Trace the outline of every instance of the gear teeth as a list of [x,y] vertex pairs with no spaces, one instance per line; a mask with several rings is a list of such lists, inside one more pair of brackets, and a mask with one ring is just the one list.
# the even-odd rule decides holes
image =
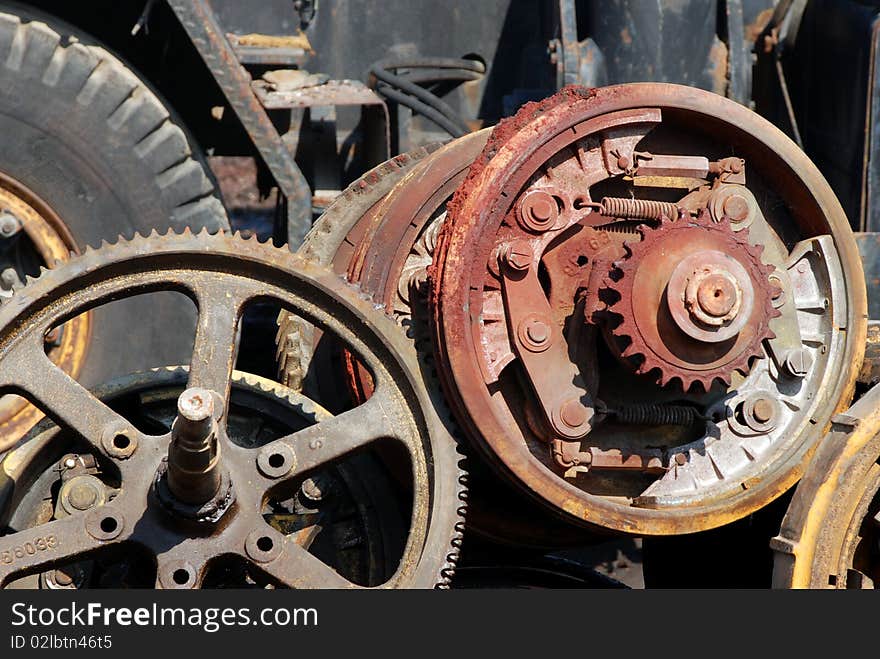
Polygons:
[[[707,392],[716,379],[729,385],[730,374],[736,371],[746,374],[750,371],[750,360],[755,357],[762,358],[761,341],[776,336],[769,328],[769,321],[782,314],[770,303],[771,289],[768,277],[776,268],[762,262],[761,257],[764,251],[764,245],[751,245],[747,239],[747,231],[733,231],[729,216],[723,216],[719,222],[713,222],[708,208],[703,207],[693,217],[680,207],[678,221],[687,218],[687,222],[662,220],[656,228],[644,224],[638,228],[643,240],[624,243],[627,256],[613,264],[620,274],[620,280],[609,282],[605,288],[615,291],[620,298],[607,307],[610,312],[621,319],[620,323],[610,330],[613,336],[630,339],[629,345],[620,353],[625,358],[640,356],[644,359],[635,371],[640,374],[649,373],[653,370],[659,370],[658,383],[664,387],[677,378],[686,392],[697,381]],[[649,357],[650,350],[640,343],[638,328],[633,325],[632,314],[633,300],[626,298],[626,280],[634,276],[639,260],[639,255],[653,249],[658,241],[669,232],[700,228],[707,231],[721,231],[737,247],[749,254],[751,276],[759,283],[762,278],[766,283],[767,294],[764,300],[764,316],[758,328],[758,338],[755,346],[747,346],[742,353],[726,364],[723,371],[715,370],[703,374],[667,373],[663,363]]]

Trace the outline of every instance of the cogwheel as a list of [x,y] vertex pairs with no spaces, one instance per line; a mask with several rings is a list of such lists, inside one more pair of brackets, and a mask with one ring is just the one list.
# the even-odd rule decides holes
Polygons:
[[[353,584],[330,567],[317,564],[290,543],[269,544],[286,553],[268,561],[245,543],[236,528],[255,528],[264,523],[260,505],[225,507],[228,494],[210,509],[229,516],[229,523],[190,533],[191,523],[200,514],[169,488],[166,472],[140,460],[145,445],[150,447],[143,460],[153,460],[155,450],[166,453],[163,465],[171,464],[175,439],[166,435],[149,435],[99,400],[48,360],[33,358],[46,328],[110,300],[131,298],[145,289],[183,291],[199,302],[199,320],[186,390],[209,390],[216,404],[226,405],[238,343],[238,324],[247,302],[267,299],[306,318],[356,351],[370,369],[378,386],[369,403],[348,410],[346,424],[327,419],[274,440],[256,451],[224,450],[217,462],[228,476],[226,493],[237,483],[247,483],[233,491],[239,502],[258,502],[270,489],[308,469],[331,464],[359,448],[372,453],[371,443],[378,437],[397,437],[412,466],[412,518],[397,570],[383,586],[405,588],[444,587],[448,584],[462,538],[462,497],[466,492],[457,444],[439,414],[434,393],[426,389],[415,348],[396,323],[362,293],[338,275],[283,248],[229,234],[194,234],[187,229],[179,234],[139,236],[91,249],[27,282],[0,311],[0,379],[33,402],[47,416],[76,433],[91,450],[104,455],[122,475],[113,508],[127,519],[141,519],[159,504],[172,513],[167,537],[153,532],[137,538],[153,556],[167,558],[168,539],[187,532],[188,548],[194,543],[201,548],[157,566],[158,583],[164,587],[184,586],[170,576],[182,560],[193,562],[191,557],[236,556],[259,567],[273,583],[301,587],[348,587]],[[72,538],[64,543],[72,552],[52,560],[76,559],[87,529],[56,519],[53,526]],[[270,462],[261,459],[270,444],[278,455],[294,457],[287,472],[273,472]],[[41,567],[35,562],[0,566],[0,587],[22,572]],[[215,421],[218,427],[200,441],[216,438],[229,446],[224,430],[232,415],[221,414]],[[185,588],[200,584],[210,562],[206,560],[190,568]],[[1,546],[16,546],[20,539],[12,532],[0,537]],[[162,500],[147,495],[157,483],[164,483]],[[126,542],[127,535],[106,539]],[[344,436],[349,444],[330,440]],[[350,428],[364,431],[354,438]],[[126,534],[137,532],[120,524]],[[9,336],[25,337],[20,344]]]
[[774,337],[768,322],[780,314],[771,303],[776,290],[767,277],[775,268],[760,261],[764,246],[749,244],[747,230],[734,232],[726,216],[716,223],[704,208],[694,218],[681,211],[676,220],[664,219],[656,228],[640,227],[641,241],[626,243],[627,257],[616,263],[618,278],[607,286],[620,297],[609,309],[621,320],[611,331],[613,347],[635,363],[638,374],[655,373],[661,386],[678,379],[685,391],[698,381],[707,392],[716,379],[729,386],[734,371],[748,373],[751,359],[763,357],[762,341]]

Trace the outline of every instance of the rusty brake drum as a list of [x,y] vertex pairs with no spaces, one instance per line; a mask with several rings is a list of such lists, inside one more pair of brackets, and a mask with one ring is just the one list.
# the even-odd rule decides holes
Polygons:
[[863,353],[866,328],[864,279],[855,242],[841,207],[818,170],[794,144],[767,121],[734,102],[701,90],[668,84],[642,83],[595,89],[569,87],[544,102],[528,104],[496,128],[448,208],[429,272],[433,339],[441,381],[460,423],[498,471],[551,511],[574,523],[637,534],[677,534],[717,527],[759,509],[795,483],[834,413],[849,404]]

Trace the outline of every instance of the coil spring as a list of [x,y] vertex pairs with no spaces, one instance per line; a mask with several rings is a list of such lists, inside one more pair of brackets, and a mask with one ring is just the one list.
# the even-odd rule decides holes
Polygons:
[[636,236],[639,235],[639,227],[642,226],[640,222],[633,222],[625,220],[596,226],[595,229],[601,231],[609,233],[632,236]]
[[670,219],[675,219],[678,215],[678,207],[675,203],[651,200],[611,197],[603,197],[601,203],[603,215],[613,217],[660,221],[664,216]]
[[705,418],[695,408],[683,405],[637,404],[618,407],[614,409],[609,409],[608,413],[614,416],[619,423],[630,425],[664,425],[691,426],[696,420]]

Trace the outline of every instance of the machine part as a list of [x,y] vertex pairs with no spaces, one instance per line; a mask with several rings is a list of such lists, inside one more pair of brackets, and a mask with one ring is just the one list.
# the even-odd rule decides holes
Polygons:
[[[456,560],[461,527],[460,501],[464,494],[457,446],[434,409],[435,402],[421,384],[415,353],[399,329],[339,277],[282,249],[234,236],[184,233],[141,237],[92,251],[47,272],[15,293],[15,303],[0,307],[0,392],[16,391],[83,439],[78,453],[90,452],[118,491],[107,505],[4,535],[0,544],[12,553],[22,543],[51,547],[53,551],[34,551],[0,567],[0,583],[125,546],[155,557],[157,587],[197,587],[207,582],[218,557],[236,557],[272,583],[296,587],[354,587],[353,583],[268,524],[263,516],[266,499],[288,498],[305,478],[360,449],[385,447],[409,466],[401,472],[411,494],[411,512],[407,540],[396,571],[383,585],[389,587],[444,587]],[[42,337],[50,327],[84,309],[146,289],[183,291],[198,306],[199,316],[185,399],[194,387],[212,392],[221,467],[229,476],[237,505],[225,512],[222,525],[199,519],[159,503],[149,492],[161,486],[163,463],[175,462],[175,432],[140,428],[63,373],[42,353]],[[317,424],[275,436],[257,448],[238,447],[229,439],[230,396],[238,323],[247,302],[271,299],[346,343],[371,371],[376,390],[366,403]],[[136,450],[124,460],[112,457],[101,438],[108,432],[136,438]],[[264,475],[257,464],[263,453],[275,468],[286,462],[284,473]],[[203,499],[200,488],[185,487],[195,501]],[[179,578],[172,578],[185,561],[189,566]],[[261,553],[250,550],[252,536]],[[206,482],[201,475],[189,484]],[[179,400],[178,412],[188,404]]]
[[[439,388],[427,333],[425,286],[436,237],[444,218],[446,205],[491,132],[486,130],[465,136],[429,154],[422,152],[400,163],[395,159],[364,176],[327,209],[304,241],[302,253],[345,276],[395,317],[406,330],[420,351],[425,386]],[[541,547],[584,544],[589,541],[582,530],[546,517],[542,510],[500,480],[479,462],[469,467],[468,531],[507,545]],[[368,398],[373,386],[369,372],[354,358],[343,353],[343,366],[339,362],[339,354],[309,323],[290,315],[280,318],[278,350],[280,379],[297,377],[306,372],[306,392],[326,392],[328,398],[360,402]],[[341,389],[333,376],[344,366],[347,370],[349,386]],[[300,337],[296,348],[285,347],[284,339],[293,336]]]
[[[202,158],[157,95],[119,59],[74,28],[39,11],[17,5],[0,5],[0,50],[4,64],[0,69],[0,128],[8,138],[0,160],[0,208],[7,228],[0,227],[0,267],[3,280],[36,276],[41,266],[49,266],[107,238],[165,227],[228,228],[225,211],[204,168]],[[161,346],[151,342],[150,327],[130,325],[131,306],[118,305],[75,319],[54,331],[46,343],[53,360],[73,376],[92,386],[119,369],[134,370],[148,367],[153,357],[175,361],[185,359],[189,347],[178,336],[168,336]],[[0,399],[0,448],[5,449],[38,421],[41,415],[14,396]],[[191,309],[159,295],[141,300],[136,309],[161,325],[178,326],[194,319]],[[91,342],[99,342],[103,349],[86,357]],[[4,298],[8,293],[8,283],[2,284]]]
[[287,222],[284,239],[293,248],[297,248],[311,225],[312,216],[311,191],[305,178],[294,160],[294,155],[286,146],[281,136],[252,89],[250,76],[238,61],[233,47],[227,38],[207,0],[169,0],[169,4],[208,68],[272,174],[287,202]]
[[880,580],[880,560],[878,556],[880,504],[880,388],[875,385],[845,412],[834,416],[830,431],[818,448],[795,492],[777,536],[770,542],[774,552],[773,586],[779,588],[840,588],[859,589],[874,588]]
[[609,307],[622,320],[612,330],[613,336],[627,340],[621,356],[638,360],[637,373],[648,374],[656,370],[661,387],[678,378],[685,392],[696,382],[707,392],[716,379],[729,386],[734,372],[748,373],[751,359],[763,357],[762,341],[773,336],[769,326],[770,319],[781,314],[772,305],[773,292],[768,277],[775,269],[761,262],[762,247],[749,245],[745,231],[734,233],[727,217],[716,223],[705,209],[697,217],[663,221],[655,228],[640,228],[641,241],[627,244],[628,255],[619,264],[620,278],[608,284],[620,299]]
[[[356,226],[362,232],[366,227],[358,221],[377,212],[383,199],[405,173],[439,146],[433,145],[420,148],[410,153],[399,155],[375,167],[343,191],[326,210],[301,246],[301,254],[306,258],[344,274],[361,236],[353,232]],[[310,324],[283,310],[279,315],[276,351],[280,381],[295,390],[303,389],[307,377],[312,380],[311,386],[305,388],[314,390],[318,386],[315,381],[316,375],[310,369],[314,349],[320,337],[320,332]],[[345,394],[338,390],[335,397],[345,399]]]
[[[395,489],[393,477],[375,456],[358,455],[339,462],[307,479],[290,500],[269,502],[263,515],[271,527],[290,537],[354,583],[369,585],[384,582],[395,570],[406,540],[407,520],[399,505],[400,492]],[[0,507],[13,528],[33,528],[46,514],[41,512],[44,502],[51,500],[61,464],[61,488],[58,494],[55,516],[58,520],[65,494],[83,479],[108,493],[116,492],[107,487],[92,461],[89,475],[77,471],[85,456],[67,454],[58,459],[57,454],[78,441],[47,421],[28,440],[6,457],[3,465],[5,478],[34,481],[24,494],[9,492],[0,501]],[[272,381],[234,371],[232,378],[230,413],[227,427],[234,446],[255,449],[277,436],[333,418],[327,411],[308,399]],[[134,420],[135,425],[169,432],[177,414],[177,404],[189,378],[186,368],[165,368],[123,377],[99,388],[95,394],[113,409]],[[138,562],[125,555],[102,560],[84,560],[55,568],[11,582],[8,587],[74,588],[151,586],[149,570],[139,570]],[[212,586],[255,586],[260,582],[259,575],[231,568],[221,572],[222,581]],[[321,482],[325,495],[319,500],[305,494],[308,483]],[[105,504],[104,496],[88,507]],[[77,474],[65,481],[70,472]]]
[[[650,83],[591,89],[569,87],[544,102],[525,105],[515,117],[498,125],[449,206],[449,219],[442,225],[429,274],[431,317],[440,380],[459,422],[493,465],[530,496],[570,522],[644,535],[669,535],[713,528],[743,517],[776,498],[796,481],[831,416],[850,399],[863,353],[866,327],[864,280],[854,239],[838,203],[815,167],[783,134],[758,116],[729,100],[692,88]],[[721,376],[728,385],[685,389],[632,373],[626,351],[645,352],[641,327],[629,322],[619,338],[614,336],[615,293],[630,295],[631,318],[644,296],[626,291],[642,252],[661,263],[674,242],[652,249],[652,238],[689,227],[708,236],[709,271],[689,261],[675,279],[680,318],[654,335],[667,342],[672,329],[709,350],[730,350],[730,344],[744,342]],[[569,348],[543,364],[529,362],[517,329],[528,311],[552,319],[552,332]],[[683,406],[697,409],[694,425],[647,423],[637,430],[600,411],[635,406]],[[558,200],[558,220],[540,234],[522,225],[517,207],[524,195],[542,189]],[[747,228],[712,215],[712,201],[736,193],[747,201]],[[518,243],[527,241],[532,262],[518,273],[498,263],[499,247]],[[758,392],[768,392],[780,404],[767,421],[764,406],[748,407],[752,426],[737,422],[737,415]],[[559,431],[557,398],[571,418],[590,419],[588,432],[579,437]],[[657,277],[659,294],[649,305],[668,304],[667,286],[678,265],[691,255],[680,252]],[[597,198],[642,200],[618,207],[637,216],[607,219]],[[662,223],[666,204],[669,200],[684,211]],[[637,185],[644,162],[650,166],[651,186]],[[677,374],[687,384],[706,377]],[[578,397],[567,394],[573,385],[583,389]],[[751,197],[762,200],[760,208],[748,204]],[[737,201],[730,210],[742,217]],[[715,290],[725,303],[714,304]]]
[[[68,229],[57,215],[43,202],[17,181],[0,173],[0,205],[6,218],[12,218],[10,225],[16,227],[0,246],[0,263],[3,297],[11,297],[14,289],[29,277],[36,276],[44,265],[67,260],[78,248]],[[51,359],[74,377],[80,375],[91,334],[92,316],[86,313],[46,336],[45,348]],[[43,415],[18,396],[0,397],[0,450],[4,450],[27,432]]]

